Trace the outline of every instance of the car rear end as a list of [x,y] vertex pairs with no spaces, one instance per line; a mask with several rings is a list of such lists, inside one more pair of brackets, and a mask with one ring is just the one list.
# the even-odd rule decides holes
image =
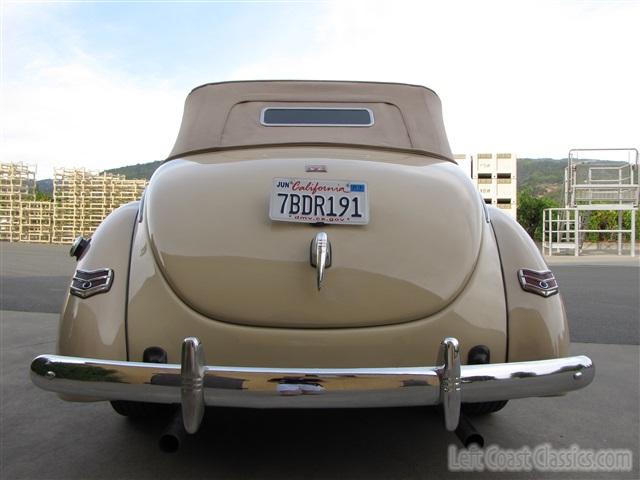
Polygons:
[[[186,429],[196,431],[205,405],[259,407],[351,407],[443,404],[447,428],[456,427],[462,402],[484,402],[570,391],[590,383],[594,369],[588,357],[563,358],[567,344],[566,321],[559,297],[551,297],[542,309],[529,297],[508,296],[518,256],[505,267],[499,248],[511,253],[511,243],[500,246],[486,209],[470,180],[453,161],[442,123],[439,99],[432,91],[416,86],[344,82],[241,82],[200,87],[188,97],[180,134],[170,158],[156,171],[141,203],[106,220],[79,261],[75,294],[68,298],[62,317],[59,356],[38,357],[31,366],[34,383],[76,399],[81,397],[182,404]],[[540,347],[532,346],[521,362],[511,362],[510,318],[533,318]],[[112,262],[107,254],[111,227],[118,230],[118,245],[129,244]],[[82,292],[98,271],[107,283],[104,269],[110,270],[109,289]],[[109,301],[122,313],[105,313]],[[528,328],[518,323],[519,342]]]

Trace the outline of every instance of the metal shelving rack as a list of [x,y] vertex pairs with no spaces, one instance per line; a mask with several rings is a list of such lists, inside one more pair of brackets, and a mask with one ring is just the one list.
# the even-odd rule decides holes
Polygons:
[[[617,255],[623,255],[623,235],[630,235],[630,255],[635,257],[636,220],[639,203],[640,187],[638,180],[638,165],[639,159],[638,150],[634,148],[614,148],[612,149],[572,149],[569,153],[564,182],[564,208],[556,208],[546,209],[543,214],[543,252],[549,255],[565,250],[573,251],[575,257],[581,254],[585,235],[591,233],[609,233],[617,235]],[[596,211],[610,211],[617,212],[618,224],[616,229],[588,229],[589,216]],[[597,152],[606,152],[627,155],[626,161],[617,161],[615,165],[605,165],[606,162],[585,161],[580,159],[581,154],[592,155]],[[628,229],[623,228],[623,216],[626,211],[630,212],[631,221]]]

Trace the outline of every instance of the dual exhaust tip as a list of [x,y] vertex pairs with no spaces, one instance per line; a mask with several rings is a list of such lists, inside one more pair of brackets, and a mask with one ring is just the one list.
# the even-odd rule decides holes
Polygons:
[[172,415],[170,420],[163,431],[159,439],[158,443],[160,450],[166,453],[173,453],[179,450],[186,437],[187,433],[184,427],[182,416],[182,409],[178,406]]
[[[166,453],[173,453],[179,450],[187,435],[182,418],[182,409],[177,407],[171,418],[160,437],[158,443],[160,450]],[[481,449],[484,445],[484,438],[474,427],[465,415],[461,415],[455,433],[461,443],[465,448],[469,448],[474,445]]]
[[475,428],[468,418],[468,417],[461,413],[459,420],[458,426],[455,430],[456,435],[465,448],[470,448],[473,444],[480,449],[485,445],[484,438]]

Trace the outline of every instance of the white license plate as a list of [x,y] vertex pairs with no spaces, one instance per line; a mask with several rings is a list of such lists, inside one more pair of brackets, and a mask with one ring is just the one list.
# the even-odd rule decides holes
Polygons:
[[271,195],[269,215],[272,220],[279,221],[307,223],[356,224],[369,224],[368,192],[366,183],[355,181],[344,181],[286,178],[274,178]]

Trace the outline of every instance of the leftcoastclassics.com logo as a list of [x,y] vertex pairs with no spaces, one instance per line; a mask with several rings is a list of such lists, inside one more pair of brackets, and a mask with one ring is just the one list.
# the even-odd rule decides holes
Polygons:
[[527,446],[517,449],[502,449],[495,444],[483,449],[472,447],[468,449],[459,449],[454,445],[450,445],[448,449],[448,467],[450,471],[461,471],[465,472],[480,471],[508,471],[512,472],[529,471],[547,471],[552,472],[559,471],[600,472],[631,471],[633,464],[633,452],[628,449],[584,449],[575,444],[567,448],[553,448],[548,442],[533,448]]

